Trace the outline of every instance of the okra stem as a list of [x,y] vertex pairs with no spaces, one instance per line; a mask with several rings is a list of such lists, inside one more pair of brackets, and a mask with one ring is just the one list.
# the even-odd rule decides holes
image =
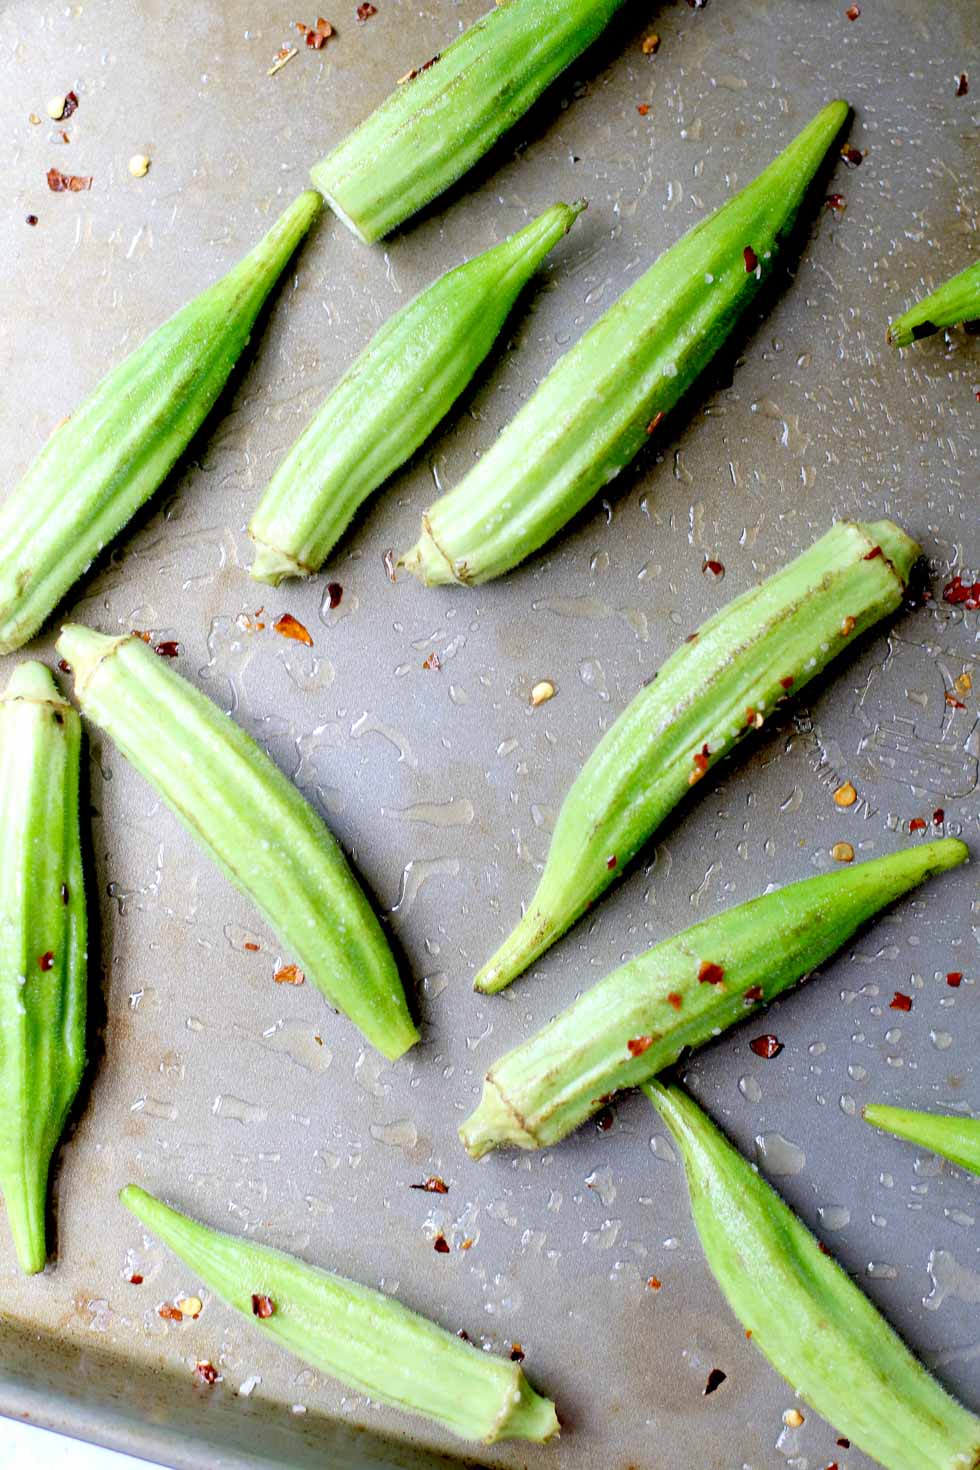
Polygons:
[[496,6],[432,59],[409,72],[384,103],[310,171],[313,181],[337,216],[368,244],[388,234],[463,175],[525,112],[550,83],[600,35],[623,0],[498,0]]
[[427,584],[478,584],[507,572],[548,541],[631,461],[704,368],[771,273],[809,186],[850,110],[844,101],[829,103],[757,179],[668,250],[558,362],[534,394],[459,485],[435,502],[423,517],[422,535],[400,561]]
[[101,727],[161,796],[217,865],[255,904],[312,982],[359,1027],[369,1042],[390,1059],[396,1059],[418,1039],[388,942],[346,859],[324,823],[253,739],[136,636],[108,638],[78,625],[66,625],[56,646],[75,672],[75,695],[85,715]]
[[905,347],[946,327],[980,318],[980,259],[943,284],[889,324],[886,340],[893,346]]
[[941,839],[853,867],[794,883],[717,915],[657,945],[611,973],[527,1041],[493,1064],[485,1079],[480,1105],[458,1131],[467,1151],[477,1159],[496,1147],[542,1148],[558,1143],[622,1089],[635,1087],[675,1062],[683,1051],[700,1046],[747,1017],[818,967],[879,910],[928,878],[964,862],[969,851],[956,839]]
[[862,1116],[867,1123],[942,1156],[975,1174],[980,1175],[980,1120],[953,1115],[935,1114],[878,1104],[868,1104],[862,1110]]
[[0,700],[0,1142],[0,1186],[20,1266],[26,1275],[42,1271],[46,1260],[45,1218],[50,1162],[84,1072],[86,996],[86,910],[79,831],[80,720],[61,695],[48,669],[37,663],[22,663],[16,667]]
[[0,505],[0,653],[8,653],[30,639],[93,560],[159,487],[209,412],[247,342],[263,302],[322,205],[318,195],[309,190],[292,203],[260,243],[226,275],[186,305],[105,377],[86,401],[56,429],[15,490]]
[[[124,1205],[216,1294],[255,1325],[259,1332],[299,1358],[369,1397],[436,1421],[463,1439],[487,1443],[517,1439],[544,1442],[559,1432],[554,1403],[533,1391],[519,1364],[486,1354],[388,1296],[270,1248],[211,1229],[183,1215],[131,1183],[119,1195]],[[266,1315],[256,1315],[255,1300],[264,1299]]]
[[741,739],[770,720],[780,704],[802,688],[869,627],[898,608],[919,547],[890,521],[869,524],[840,522],[798,558],[720,610],[681,646],[617,719],[587,761],[561,806],[539,886],[521,921],[476,977],[476,989],[489,993],[503,989],[549,947],[615,879],[686,793]]
[[257,550],[250,575],[276,586],[286,576],[307,576],[319,570],[364,500],[415,452],[449,410],[493,344],[519,294],[548,252],[568,231],[586,201],[572,205],[556,204],[512,237],[441,277],[389,320],[344,375],[275,472],[248,526]]
[[679,1145],[687,1174],[693,1216],[708,1264],[735,1315],[772,1366],[812,1408],[887,1470],[975,1470],[980,1464],[980,1420],[950,1396],[923,1367],[880,1314],[764,1179],[746,1162],[691,1099],[678,1088],[648,1082],[643,1089]]

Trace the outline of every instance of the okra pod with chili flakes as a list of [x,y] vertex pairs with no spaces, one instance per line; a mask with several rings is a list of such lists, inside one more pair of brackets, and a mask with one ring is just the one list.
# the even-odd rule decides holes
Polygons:
[[121,1202],[221,1299],[251,1321],[263,1335],[311,1365],[370,1398],[434,1420],[465,1440],[489,1443],[519,1439],[542,1443],[559,1432],[554,1403],[533,1391],[518,1362],[489,1355],[383,1294],[270,1248],[216,1231],[181,1214],[132,1183],[121,1191]]
[[230,272],[183,307],[105,377],[88,399],[54,431],[18,486],[0,506],[0,653],[10,652],[30,639],[93,560],[159,487],[215,403],[248,339],[262,304],[322,205],[318,195],[308,190],[286,209],[266,236]]
[[678,1143],[686,1170],[694,1219],[709,1267],[733,1311],[768,1361],[802,1399],[854,1444],[888,1470],[975,1470],[980,1464],[980,1420],[950,1396],[924,1368],[861,1291],[757,1171],[751,1167],[691,1099],[678,1088],[648,1082],[643,1089]]
[[497,0],[497,5],[437,55],[407,72],[387,100],[310,171],[313,182],[338,217],[366,243],[381,239],[455,182],[522,116],[542,92],[603,31],[623,0]]
[[307,576],[319,570],[367,496],[413,454],[446,414],[489,351],[523,287],[551,248],[569,229],[586,204],[583,200],[571,206],[558,203],[509,239],[447,273],[390,319],[349,369],[277,469],[248,528],[257,548],[250,575],[276,586],[286,576]]
[[867,1104],[862,1110],[862,1116],[869,1125],[888,1132],[899,1138],[936,1153],[975,1174],[980,1175],[980,1119],[918,1111],[878,1104]]
[[634,458],[716,352],[771,272],[809,187],[850,109],[844,101],[830,102],[755,181],[670,248],[558,362],[531,398],[457,487],[436,501],[424,515],[421,539],[400,561],[427,584],[481,583],[507,572],[548,541]]
[[681,799],[742,737],[762,727],[785,698],[798,692],[860,634],[899,607],[919,547],[892,522],[840,522],[798,558],[720,610],[676,652],[623,712],[590,756],[561,806],[538,889],[519,924],[475,979],[478,991],[500,991],[540,956],[608,887]]
[[903,347],[937,332],[943,328],[980,319],[980,261],[977,261],[918,302],[888,325],[887,340],[892,346]]
[[623,1089],[637,1086],[675,1062],[683,1051],[702,1045],[755,1012],[820,965],[877,912],[929,877],[964,862],[968,849],[955,839],[941,839],[856,866],[801,881],[727,910],[654,947],[611,973],[530,1039],[492,1065],[486,1077],[480,1105],[460,1129],[460,1138],[476,1159],[496,1147],[542,1148],[559,1142]]
[[47,1254],[45,1224],[50,1163],[83,1074],[85,1063],[87,931],[79,826],[80,720],[43,664],[23,663],[15,669],[0,702],[0,1151],[0,1186],[21,1269],[28,1275],[43,1271]]
[[254,903],[309,978],[333,1006],[344,1012],[381,1053],[395,1060],[418,1039],[391,950],[374,913],[340,849],[323,822],[255,741],[137,636],[107,637],[79,625],[66,625],[56,647],[74,671],[76,697],[84,714],[105,731],[169,806],[224,873]]

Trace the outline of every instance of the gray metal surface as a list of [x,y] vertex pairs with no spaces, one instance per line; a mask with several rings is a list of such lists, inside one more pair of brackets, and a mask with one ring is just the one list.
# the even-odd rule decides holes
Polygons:
[[[424,1016],[425,1042],[394,1067],[381,1064],[310,987],[274,985],[278,945],[114,751],[91,731],[94,862],[103,947],[92,1002],[104,1021],[85,1103],[57,1171],[57,1265],[25,1284],[3,1236],[0,1406],[179,1466],[346,1464],[336,1425],[381,1431],[389,1448],[355,1438],[354,1464],[409,1464],[407,1444],[461,1450],[401,1415],[366,1404],[275,1351],[212,1299],[196,1322],[166,1324],[155,1308],[197,1284],[116,1205],[116,1189],[134,1179],[197,1215],[379,1285],[502,1352],[521,1342],[532,1382],[556,1396],[567,1429],[557,1446],[487,1451],[487,1464],[584,1470],[868,1467],[815,1416],[783,1432],[792,1396],[743,1337],[707,1274],[690,1219],[682,1173],[645,1101],[623,1100],[608,1133],[589,1126],[553,1153],[469,1162],[454,1138],[489,1061],[622,959],[710,912],[826,866],[833,841],[848,839],[863,858],[915,842],[908,822],[945,808],[945,830],[978,842],[978,615],[935,602],[871,641],[689,803],[649,856],[545,961],[501,998],[477,998],[469,979],[529,898],[559,802],[580,762],[646,676],[706,614],[796,553],[838,516],[894,515],[926,545],[937,591],[952,569],[978,569],[976,343],[959,333],[899,355],[884,347],[885,317],[977,256],[976,6],[866,3],[854,24],[835,3],[714,1],[704,10],[634,7],[481,170],[387,245],[369,251],[326,217],[302,251],[223,407],[149,512],[64,609],[104,630],[137,627],[180,642],[179,668],[253,731],[329,819],[388,915]],[[243,1],[8,4],[0,15],[7,197],[0,224],[3,481],[12,486],[50,429],[145,332],[236,259],[306,181],[306,167],[406,71],[482,10],[482,0],[417,6],[385,0],[367,25],[335,10],[336,39],[265,75],[300,14]],[[751,1156],[757,1136],[779,1187],[951,1387],[980,1406],[977,1183],[863,1127],[864,1100],[975,1109],[980,902],[974,864],[902,905],[764,1022],[725,1037],[690,1064],[689,1085]],[[796,277],[649,459],[551,549],[503,582],[465,593],[385,580],[382,552],[411,545],[422,508],[470,465],[558,355],[659,251],[757,171],[829,96],[851,99],[862,166],[833,174],[847,211],[817,210]],[[557,197],[593,201],[515,317],[511,335],[441,432],[369,508],[319,581],[272,592],[248,582],[244,522],[278,459],[370,331],[440,270],[504,235]],[[65,144],[52,142],[45,101],[73,85],[81,101]],[[44,186],[48,167],[95,176],[91,193],[52,195]],[[205,1401],[190,1381],[195,1360],[212,1358],[224,1379]],[[285,610],[312,630],[312,650],[270,631]],[[775,1030],[786,1050],[765,1063],[747,1045],[758,1029]],[[860,804],[840,812],[830,795],[842,777],[856,782]],[[531,712],[526,696],[538,678],[556,682],[557,698]],[[944,702],[955,676],[973,671],[963,711]],[[431,1172],[450,1181],[445,1198],[408,1189]],[[145,180],[128,176],[128,156],[145,150],[154,160]],[[327,575],[345,589],[336,611],[322,610]],[[701,1394],[711,1367],[729,1375],[713,1397]],[[706,556],[725,563],[723,582],[701,575]],[[896,989],[913,996],[911,1014],[888,1008]],[[650,28],[663,38],[655,59],[639,49]],[[974,90],[956,99],[954,75],[966,70]]]

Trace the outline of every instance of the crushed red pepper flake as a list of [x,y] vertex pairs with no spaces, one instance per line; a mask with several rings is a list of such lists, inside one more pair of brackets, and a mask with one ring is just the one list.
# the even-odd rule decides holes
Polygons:
[[79,105],[79,99],[73,89],[65,95],[63,111],[60,117],[65,120],[71,117],[77,109]]
[[143,1275],[139,1273],[133,1273],[127,1278],[129,1284],[140,1286],[143,1283],[144,1279]]
[[850,1448],[851,1443],[849,1438],[841,1436],[836,1441],[837,1445],[842,1448]]
[[751,1040],[749,1044],[752,1051],[761,1058],[767,1060],[775,1058],[784,1049],[783,1045],[774,1034],[768,1033]]
[[367,0],[362,3],[357,5],[356,16],[357,22],[363,24],[372,17],[377,14],[377,7]]
[[398,79],[396,85],[402,85],[414,79],[422,73],[428,70],[438,62],[441,58],[441,53],[437,53],[418,68],[413,68]]
[[911,997],[903,993],[896,991],[892,1000],[889,1004],[890,1008],[900,1011],[907,1012],[911,1011],[913,1003]]
[[26,217],[26,223],[30,226],[35,226],[39,223],[38,216],[34,214],[28,214]]
[[80,192],[90,190],[93,182],[93,176],[67,175],[52,167],[47,172],[47,182],[49,190],[53,192]]
[[441,671],[442,665],[441,660],[437,652],[433,651],[422,663],[422,669],[429,671]]
[[243,947],[247,952],[260,952],[260,945],[252,941],[245,941]]
[[759,262],[755,251],[750,245],[743,248],[743,256],[746,273],[752,273],[758,268]]
[[957,98],[967,95],[969,89],[967,73],[960,73],[957,79],[955,94]]
[[713,559],[706,559],[701,566],[702,574],[708,575],[709,573],[713,578],[720,579],[725,575],[725,566],[721,561]]
[[343,597],[343,589],[342,585],[336,582],[329,582],[326,589],[328,606],[332,610],[339,606]]
[[509,1355],[510,1359],[515,1362],[520,1363],[524,1361],[526,1356],[523,1350],[522,1345],[518,1342],[512,1342]]
[[650,1276],[648,1279],[646,1284],[648,1289],[655,1291],[659,1291],[662,1286],[661,1280],[655,1276]]
[[443,1195],[448,1194],[450,1188],[440,1176],[429,1176],[424,1181],[410,1185],[410,1189]]
[[780,686],[785,690],[792,688],[795,683],[795,676],[784,676],[779,679]]
[[934,824],[941,825],[944,823],[945,813],[943,808],[936,808],[933,813],[932,820]]
[[641,49],[643,54],[648,56],[655,55],[659,50],[661,43],[661,39],[658,34],[652,33],[643,40]]
[[845,213],[846,207],[846,202],[844,196],[839,193],[834,193],[827,196],[825,200],[825,207],[837,214]]
[[639,1057],[649,1049],[654,1043],[654,1038],[650,1035],[643,1035],[627,1041],[627,1049],[632,1057]]
[[642,116],[647,116],[650,111],[650,106],[647,104],[639,104],[637,107],[637,112]]
[[179,642],[175,640],[164,640],[155,646],[154,651],[158,656],[165,658],[174,658],[178,657],[180,648]]
[[42,972],[48,972],[54,967],[54,953],[51,951],[47,951],[39,957],[38,962],[39,967]]
[[322,49],[328,40],[334,33],[333,25],[322,17],[318,17],[316,24],[313,28],[302,22],[295,22],[295,28],[304,37],[305,43],[308,47],[318,50]]
[[211,1387],[218,1381],[219,1373],[212,1363],[208,1362],[198,1362],[195,1367],[195,1373],[205,1385]]
[[146,644],[150,644],[151,640],[151,636],[148,631],[142,630],[132,629],[131,634],[142,641]]
[[468,1251],[475,1243],[473,1238],[467,1237],[461,1242],[460,1247],[461,1250]]
[[683,1003],[682,996],[676,992],[671,992],[666,997],[667,1001],[676,1011],[680,1011]]
[[166,1321],[180,1322],[184,1320],[182,1311],[171,1303],[163,1303],[157,1310],[158,1316]]
[[860,8],[856,5],[851,5],[845,12],[846,18],[850,21],[855,21],[860,17],[861,13]]
[[953,988],[958,988],[961,984],[963,976],[961,972],[947,972],[946,977],[946,981],[947,985]]
[[850,167],[857,167],[863,162],[864,154],[858,149],[851,145],[845,145],[840,150],[843,161]]
[[823,1255],[830,1256],[831,1252],[824,1242],[821,1239],[818,1243],[818,1248]]
[[296,963],[289,963],[276,970],[273,977],[275,983],[297,986],[305,984],[305,975]]
[[922,831],[926,829],[927,825],[924,819],[916,817],[909,821],[909,829],[910,833],[914,833]]
[[57,666],[61,672],[70,676],[72,673],[72,669],[70,664],[63,658],[58,661]]
[[764,991],[762,986],[758,985],[754,985],[746,989],[743,995],[743,1002],[748,1005],[754,1004],[760,1002],[764,999]]
[[713,1368],[709,1373],[706,1385],[703,1391],[703,1396],[707,1396],[715,1392],[727,1378],[727,1374],[718,1368]]
[[313,639],[306,627],[289,613],[283,613],[273,625],[274,631],[286,638],[299,642],[308,647],[313,647]]
[[459,1328],[456,1333],[456,1336],[460,1339],[466,1342],[471,1342],[472,1340],[467,1332],[464,1328]]
[[753,1333],[752,1329],[745,1329],[745,1336],[747,1340],[751,1340]]
[[698,976],[699,982],[714,985],[722,984],[724,976],[724,971],[723,967],[714,962],[703,961],[699,967]]
[[444,1235],[440,1233],[435,1238],[433,1242],[433,1248],[437,1253],[444,1254],[450,1253],[450,1246]]
[[607,870],[611,871],[615,869],[618,861],[617,857],[614,853],[607,858],[606,863]]
[[965,704],[949,691],[944,691],[944,698],[947,705],[953,708],[962,710],[966,708]]
[[664,417],[663,411],[658,411],[648,424],[646,430],[647,435],[653,434],[659,426]]
[[272,1299],[268,1295],[253,1293],[251,1297],[252,1311],[256,1317],[264,1320],[272,1317],[275,1312],[275,1305]]
[[944,587],[942,593],[943,600],[950,605],[961,605],[968,610],[977,610],[980,606],[980,580],[975,581],[971,584],[963,582],[960,575],[955,575]]

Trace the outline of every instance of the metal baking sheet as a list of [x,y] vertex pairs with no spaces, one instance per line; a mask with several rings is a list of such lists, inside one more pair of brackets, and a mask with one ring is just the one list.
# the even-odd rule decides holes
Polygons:
[[[781,1420],[794,1398],[743,1337],[702,1263],[679,1164],[644,1100],[622,1100],[607,1132],[590,1125],[554,1152],[469,1162],[454,1137],[490,1061],[628,955],[720,908],[826,867],[836,839],[866,858],[907,846],[915,817],[978,842],[978,617],[937,597],[953,570],[978,574],[976,341],[952,332],[900,356],[884,347],[885,316],[975,258],[978,199],[976,5],[865,2],[852,23],[841,0],[712,0],[705,8],[628,6],[619,22],[466,182],[381,247],[368,250],[326,216],[300,252],[217,413],[153,505],[77,590],[64,611],[105,630],[137,627],[180,642],[179,668],[253,732],[326,815],[385,912],[424,1020],[425,1042],[394,1067],[380,1063],[312,989],[275,985],[276,942],[114,751],[91,730],[92,889],[101,910],[90,1081],[56,1173],[57,1264],[25,1284],[3,1235],[0,1408],[176,1466],[428,1465],[466,1450],[408,1417],[366,1403],[269,1347],[213,1299],[196,1322],[166,1324],[155,1308],[197,1284],[116,1205],[116,1189],[134,1179],[197,1215],[378,1285],[501,1352],[520,1341],[531,1381],[557,1397],[566,1431],[551,1447],[505,1446],[475,1455],[482,1465],[593,1470],[868,1468],[815,1414],[793,1432]],[[303,13],[242,0],[8,3],[0,15],[7,198],[0,222],[0,441],[11,486],[55,423],[151,328],[240,256],[306,181],[308,164],[484,5],[381,0],[369,23],[335,10],[336,39],[266,75]],[[753,1056],[743,1027],[692,1060],[687,1082],[953,1389],[979,1404],[977,1183],[861,1125],[866,1099],[975,1110],[979,953],[975,865],[902,904],[766,1018],[786,1049],[771,1063]],[[550,549],[504,581],[468,592],[386,581],[382,553],[411,545],[423,507],[464,473],[559,354],[663,248],[748,179],[834,94],[853,102],[861,167],[832,174],[846,210],[816,209],[794,280],[756,317],[652,454]],[[927,547],[936,601],[871,640],[690,801],[637,869],[524,980],[492,1001],[471,993],[471,976],[529,898],[558,805],[583,757],[649,674],[700,620],[844,516],[896,516]],[[270,591],[248,581],[245,521],[275,464],[341,370],[385,317],[449,265],[499,239],[556,198],[585,195],[592,205],[527,294],[491,361],[437,435],[365,512],[320,580]],[[62,143],[44,104],[72,86],[80,100]],[[49,194],[49,166],[94,177],[91,193]],[[309,650],[270,631],[285,610],[313,631]],[[204,1398],[191,1382],[194,1361],[212,1358],[224,1381]],[[842,777],[855,781],[861,801],[845,813],[830,798]],[[964,671],[975,679],[961,711],[943,698]],[[431,1172],[450,1181],[445,1198],[408,1189]],[[532,712],[527,692],[543,677],[558,696]],[[326,577],[344,586],[340,607],[324,608]],[[145,179],[126,172],[136,152],[153,159]],[[896,989],[913,996],[909,1015],[888,1008]],[[728,1376],[711,1398],[702,1393],[712,1367]],[[721,582],[701,574],[706,558],[725,564]]]

